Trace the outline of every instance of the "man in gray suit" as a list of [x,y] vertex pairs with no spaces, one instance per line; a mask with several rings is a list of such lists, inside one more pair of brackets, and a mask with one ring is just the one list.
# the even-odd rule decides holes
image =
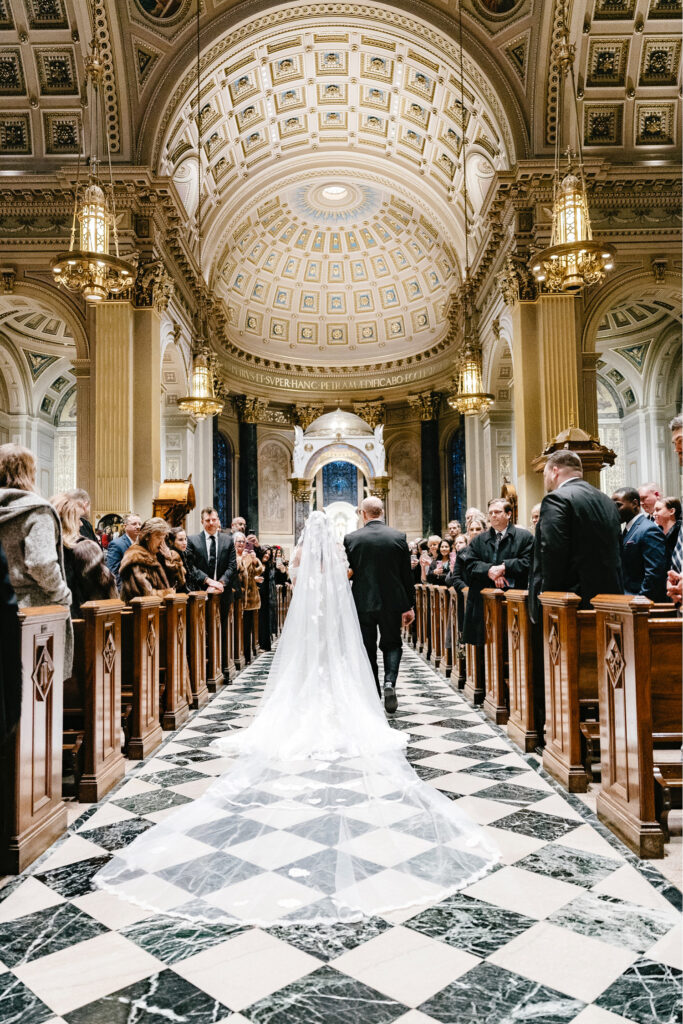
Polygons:
[[120,580],[119,571],[121,562],[126,551],[137,540],[141,527],[141,517],[135,513],[128,513],[123,520],[124,531],[120,536],[111,541],[106,549],[105,556],[107,566],[114,575],[117,588],[120,589]]
[[384,664],[384,700],[386,712],[393,713],[397,710],[396,683],[402,650],[401,627],[410,624],[414,618],[414,585],[410,562],[410,555],[405,534],[386,526],[383,520],[384,508],[379,498],[369,497],[363,500],[361,508],[364,527],[346,535],[344,544],[352,576],[352,591],[360,623],[363,640],[373,672],[379,695],[381,695],[377,662],[377,633],[379,629],[380,643]]

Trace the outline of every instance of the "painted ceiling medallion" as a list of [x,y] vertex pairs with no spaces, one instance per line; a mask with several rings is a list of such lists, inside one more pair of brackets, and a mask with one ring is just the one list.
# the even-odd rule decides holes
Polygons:
[[336,181],[310,184],[294,190],[290,200],[294,210],[306,218],[319,223],[352,223],[363,219],[376,213],[380,205],[380,197],[378,192],[368,186]]

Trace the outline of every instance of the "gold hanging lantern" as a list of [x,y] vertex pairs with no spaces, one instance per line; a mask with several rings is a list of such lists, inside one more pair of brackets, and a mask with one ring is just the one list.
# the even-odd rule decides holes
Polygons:
[[[614,250],[609,246],[593,240],[583,168],[573,65],[574,61],[574,46],[570,45],[565,10],[562,35],[556,57],[556,69],[559,76],[559,116],[556,139],[551,245],[531,260],[531,268],[536,280],[550,291],[579,292],[586,286],[599,283],[614,266]],[[578,163],[576,169],[572,168],[569,150],[567,167],[563,176],[560,166],[561,133],[565,78],[570,75],[578,143]]]
[[192,372],[191,394],[179,400],[178,407],[181,411],[189,413],[196,419],[201,421],[210,416],[215,416],[222,411],[224,403],[215,397],[212,369],[206,348],[201,348],[194,357]]
[[478,414],[492,405],[495,396],[484,391],[482,372],[482,365],[481,352],[478,346],[468,346],[463,354],[453,384],[453,389],[447,400],[449,405],[463,415]]
[[[90,154],[85,158],[89,169],[87,185],[80,186],[80,157],[77,173],[70,247],[68,252],[58,254],[52,262],[52,273],[57,284],[82,295],[87,302],[99,302],[111,296],[117,296],[130,290],[135,277],[135,267],[119,257],[111,163],[107,142],[107,154],[109,170],[109,183],[105,186],[99,176],[100,112],[100,86],[105,69],[97,44],[93,39],[91,52],[85,61],[86,87],[89,91],[90,127]],[[113,236],[115,255],[109,255],[110,235]],[[80,225],[78,248],[76,244],[76,222]]]

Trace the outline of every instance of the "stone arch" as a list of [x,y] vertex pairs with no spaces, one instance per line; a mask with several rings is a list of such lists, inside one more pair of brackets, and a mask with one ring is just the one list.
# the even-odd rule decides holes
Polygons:
[[12,292],[0,297],[0,312],[12,312],[14,295],[34,301],[39,312],[46,312],[63,320],[69,327],[73,338],[75,350],[75,358],[79,360],[90,358],[90,347],[83,314],[76,306],[75,302],[61,291],[51,285],[19,277],[14,284]]
[[665,271],[662,282],[655,282],[651,269],[642,266],[625,272],[602,286],[589,302],[584,315],[584,325],[582,337],[582,351],[586,353],[596,352],[596,343],[599,325],[607,312],[625,300],[631,299],[648,298],[669,300],[679,312],[681,308],[680,279],[673,271]]
[[332,462],[341,460],[349,462],[356,466],[368,480],[374,479],[374,471],[370,461],[362,450],[348,443],[335,442],[326,446],[313,455],[306,465],[303,479],[314,480],[317,473],[324,466]]
[[10,415],[26,415],[31,413],[31,383],[26,365],[17,349],[5,334],[0,333],[0,377],[3,381],[5,399],[0,410]]

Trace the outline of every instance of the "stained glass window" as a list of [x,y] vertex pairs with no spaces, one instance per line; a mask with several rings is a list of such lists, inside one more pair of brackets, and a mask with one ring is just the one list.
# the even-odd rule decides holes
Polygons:
[[465,431],[463,419],[453,434],[450,441],[448,465],[449,471],[449,484],[448,505],[449,519],[457,519],[464,527],[466,506],[466,467],[465,444]]
[[358,500],[358,471],[354,465],[345,461],[336,461],[323,466],[323,501],[324,507],[333,502],[341,501],[356,505]]
[[225,436],[218,430],[216,417],[213,421],[213,465],[214,487],[214,504],[217,511],[223,528],[229,527],[233,516],[232,507],[232,477],[233,469],[232,448]]

